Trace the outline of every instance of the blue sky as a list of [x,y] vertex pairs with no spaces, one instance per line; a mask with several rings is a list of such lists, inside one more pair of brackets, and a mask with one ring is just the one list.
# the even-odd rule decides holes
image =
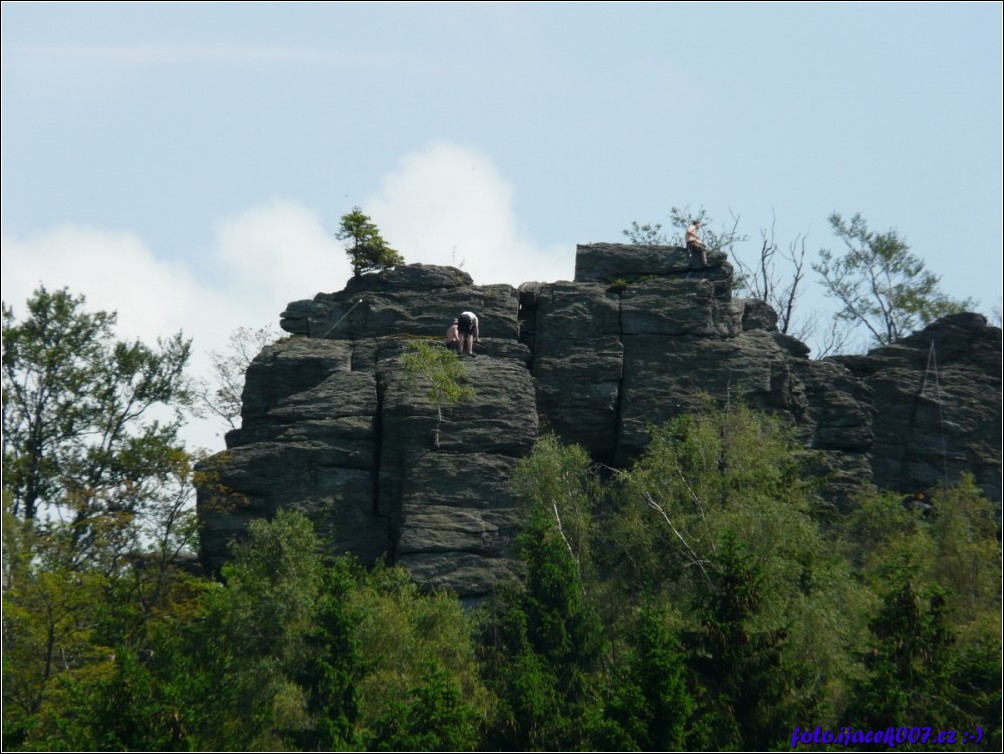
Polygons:
[[[39,282],[84,293],[93,306],[119,311],[122,333],[148,338],[182,329],[194,338],[197,355],[221,346],[234,328],[274,324],[287,302],[342,288],[351,271],[334,234],[341,214],[360,204],[409,262],[460,264],[480,283],[571,279],[576,243],[619,241],[631,221],[665,222],[671,206],[704,207],[717,226],[736,213],[754,255],[761,230],[773,221],[780,244],[806,233],[808,249],[839,248],[826,223],[829,212],[861,213],[875,230],[897,229],[955,298],[973,297],[987,315],[999,310],[1002,293],[1002,7],[1000,3],[851,4],[745,3],[4,3],[2,7],[2,194],[3,299],[16,308]],[[806,312],[833,310],[813,283],[802,302]]]

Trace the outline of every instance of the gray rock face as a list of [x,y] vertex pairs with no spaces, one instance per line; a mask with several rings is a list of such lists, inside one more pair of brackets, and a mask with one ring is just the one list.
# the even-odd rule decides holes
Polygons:
[[[627,280],[645,277],[673,275],[692,271],[694,262],[685,247],[597,243],[577,246],[575,277],[576,282],[590,282],[610,285],[619,280]],[[725,262],[727,257],[725,253],[708,251],[708,267],[702,272],[719,267]]]
[[[207,568],[218,568],[226,556],[226,543],[254,519],[288,507],[310,514],[333,554],[350,551],[369,563],[382,556],[406,566],[421,584],[449,588],[463,597],[481,597],[517,570],[511,547],[518,525],[517,504],[509,484],[514,467],[544,430],[581,445],[599,461],[625,466],[646,446],[650,426],[698,408],[709,397],[720,404],[740,400],[787,417],[815,456],[837,506],[863,481],[904,492],[925,489],[968,470],[992,500],[1001,498],[1001,332],[978,315],[950,316],[894,345],[868,354],[810,361],[805,344],[777,332],[777,315],[762,302],[732,299],[732,269],[722,254],[711,254],[707,268],[694,269],[684,249],[597,244],[579,247],[575,282],[474,286],[467,274],[454,268],[414,265],[352,279],[343,291],[289,304],[280,322],[293,336],[263,350],[247,372],[241,429],[228,434],[228,449],[204,463],[198,506],[203,525],[200,558]],[[466,309],[478,312],[482,336],[474,358],[463,360],[475,399],[443,408],[441,423],[425,385],[404,373],[401,358],[414,338],[440,343],[450,320]]]
[[397,334],[410,336],[421,335],[440,337],[444,334],[451,320],[466,309],[478,313],[482,337],[518,340],[518,296],[515,289],[508,285],[472,286],[470,275],[454,268],[411,265],[403,268],[353,278],[345,290],[334,294],[317,294],[313,300],[292,302],[281,315],[280,326],[288,332],[313,338],[357,340]]
[[[273,515],[280,507],[304,511],[315,521],[333,556],[350,550],[369,564],[384,555],[408,567],[422,583],[451,589],[463,596],[483,595],[514,572],[510,544],[516,528],[515,501],[507,483],[517,460],[531,451],[538,429],[535,392],[529,369],[530,350],[518,340],[518,293],[508,285],[473,287],[469,275],[456,269],[416,265],[353,279],[344,291],[290,304],[282,316],[282,326],[295,335],[261,351],[247,372],[240,430],[228,434],[228,450],[210,459],[202,468],[211,482],[200,488],[199,509],[203,524],[200,556],[205,566],[218,569],[226,557],[226,543],[254,517]],[[469,382],[477,393],[474,401],[443,407],[441,424],[422,378],[410,378],[400,360],[412,341],[440,342],[450,321],[468,308],[478,313],[482,337],[473,359],[464,359]]]
[[988,327],[984,316],[965,313],[948,316],[888,347],[874,350],[866,356],[839,356],[828,360],[841,365],[870,390],[873,439],[870,456],[872,476],[885,487],[908,492],[924,490],[968,470],[992,500],[1001,500],[1001,330]]

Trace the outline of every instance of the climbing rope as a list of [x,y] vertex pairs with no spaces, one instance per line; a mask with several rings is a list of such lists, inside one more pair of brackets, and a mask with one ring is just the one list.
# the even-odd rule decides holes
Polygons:
[[321,337],[322,340],[328,336],[357,306],[363,302],[363,299],[359,299],[356,303],[343,314]]
[[[938,407],[938,417],[942,451],[944,485],[948,485],[947,447],[944,428],[942,392],[940,386],[934,341],[932,340],[930,346],[924,380],[920,392],[920,396],[934,401]],[[928,396],[927,394],[929,379],[932,387],[932,395]]]

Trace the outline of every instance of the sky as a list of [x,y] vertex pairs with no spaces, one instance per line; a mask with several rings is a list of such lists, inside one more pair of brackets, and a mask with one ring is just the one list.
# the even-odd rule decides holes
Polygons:
[[[408,262],[459,265],[479,284],[572,280],[576,243],[621,242],[632,221],[669,224],[670,208],[704,209],[716,229],[733,222],[752,239],[738,250],[754,263],[762,230],[771,227],[781,248],[804,236],[809,253],[841,247],[826,221],[832,212],[862,215],[874,231],[897,230],[954,299],[970,298],[999,325],[1002,291],[1002,3],[266,3],[2,3],[2,155],[0,159],[3,300],[18,314],[38,284],[86,295],[88,308],[118,311],[120,337],[148,341],[180,331],[193,339],[193,374],[206,374],[209,350],[221,351],[236,328],[275,327],[287,303],[342,289],[352,271],[336,232],[342,215],[359,205]],[[836,308],[809,272],[801,310],[825,316]],[[220,450],[222,427],[195,423],[191,443]]]

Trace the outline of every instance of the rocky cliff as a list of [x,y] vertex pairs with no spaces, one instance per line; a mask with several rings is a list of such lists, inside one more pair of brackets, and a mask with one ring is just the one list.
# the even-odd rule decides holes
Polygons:
[[[776,332],[776,314],[761,302],[732,298],[733,273],[723,254],[711,254],[707,268],[691,269],[688,253],[680,248],[597,244],[578,247],[575,282],[474,286],[468,274],[453,268],[412,265],[352,279],[343,291],[289,304],[280,324],[292,336],[263,350],[247,371],[241,429],[227,435],[227,449],[203,465],[213,482],[199,490],[199,511],[203,526],[200,556],[206,568],[218,568],[226,554],[226,543],[252,519],[286,507],[309,513],[335,553],[352,551],[369,563],[383,555],[409,568],[418,582],[451,588],[464,597],[481,596],[514,571],[510,545],[516,530],[515,501],[507,483],[513,468],[544,430],[584,446],[598,461],[623,466],[645,446],[648,426],[699,407],[703,393],[722,403],[736,399],[789,417],[807,446],[815,450],[835,504],[843,504],[848,490],[863,481],[910,493],[970,471],[992,500],[1001,499],[1001,331],[976,314],[948,317],[896,344],[867,354],[812,361],[805,344]],[[442,430],[434,440],[435,407],[402,370],[401,357],[413,338],[440,342],[448,322],[465,308],[479,313],[482,339],[465,363],[476,398],[445,410]]]

